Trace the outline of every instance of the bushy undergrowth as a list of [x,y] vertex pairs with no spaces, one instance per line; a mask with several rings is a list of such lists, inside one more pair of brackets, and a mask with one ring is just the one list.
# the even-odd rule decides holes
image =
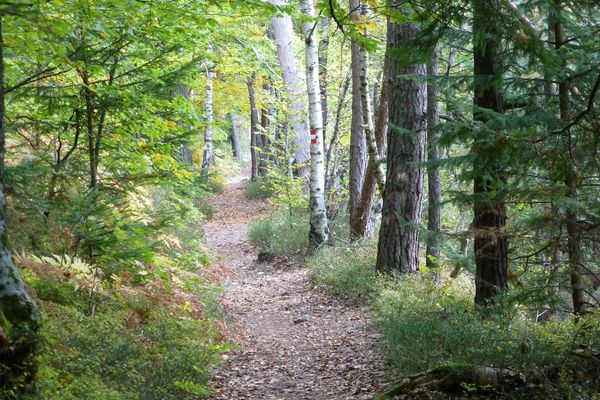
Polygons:
[[228,347],[221,342],[218,329],[203,303],[212,297],[214,290],[208,282],[194,273],[173,269],[163,271],[165,278],[156,278],[142,286],[131,286],[126,283],[127,275],[113,278],[110,285],[96,283],[92,267],[88,268],[92,275],[83,272],[75,273],[72,268],[48,264],[37,258],[20,257],[19,262],[23,268],[24,275],[43,311],[38,379],[39,398],[46,399],[186,399],[206,397],[209,393],[207,384],[211,371],[220,361],[220,353]]
[[[531,371],[542,374],[554,374],[551,390],[571,392],[571,379],[575,373],[575,366],[586,360],[593,360],[600,351],[600,314],[593,315],[575,324],[571,318],[558,318],[542,323],[536,323],[523,299],[511,292],[497,299],[497,304],[486,309],[485,316],[473,304],[474,290],[471,278],[464,275],[454,279],[443,273],[441,283],[435,283],[427,272],[412,276],[392,277],[378,276],[374,270],[376,253],[374,242],[344,248],[324,248],[309,258],[307,263],[316,282],[327,285],[333,293],[341,293],[364,299],[366,294],[371,299],[372,313],[376,325],[384,337],[384,346],[391,362],[397,367],[400,376],[424,371],[450,362]],[[596,384],[585,380],[585,384],[577,389],[586,394]]]
[[244,189],[244,195],[246,199],[254,200],[255,199],[266,199],[271,197],[274,193],[272,188],[270,184],[266,182],[264,178],[260,178],[254,181],[250,181],[246,182]]
[[346,294],[359,297],[371,294],[377,289],[378,283],[378,276],[373,266],[374,252],[375,250],[370,241],[348,248],[338,247],[326,247],[307,259],[307,264],[311,270],[316,283],[326,285],[334,294]]
[[249,230],[249,238],[251,243],[258,248],[261,253],[273,256],[288,254],[288,255],[304,253],[308,247],[308,214],[304,211],[297,211],[290,214],[286,210],[280,209],[276,209],[273,213],[252,223]]

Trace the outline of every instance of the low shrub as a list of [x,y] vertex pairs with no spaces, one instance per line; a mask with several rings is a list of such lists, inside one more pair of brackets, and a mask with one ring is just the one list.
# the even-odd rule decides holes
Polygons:
[[113,277],[111,285],[107,282],[95,292],[90,292],[89,277],[68,274],[53,265],[42,264],[38,261],[20,257],[20,263],[25,266],[23,274],[42,310],[41,340],[38,358],[39,370],[37,383],[40,399],[157,399],[195,399],[207,397],[210,393],[208,384],[212,371],[220,362],[220,353],[227,350],[227,344],[221,341],[221,334],[214,320],[216,316],[216,289],[196,272],[164,267],[160,278],[156,277],[143,286],[132,286],[125,284],[125,278]]
[[382,334],[385,351],[400,376],[410,375],[448,364],[505,368],[524,372],[526,376],[545,376],[553,383],[544,388],[541,396],[563,393],[583,393],[583,398],[597,387],[600,377],[593,373],[583,379],[577,377],[579,365],[590,362],[592,371],[598,367],[596,355],[600,353],[600,312],[586,317],[576,324],[571,318],[556,318],[543,323],[536,323],[520,289],[515,289],[495,299],[496,303],[483,310],[473,304],[474,288],[471,276],[463,274],[455,279],[450,278],[446,270],[442,272],[442,283],[435,282],[428,273],[422,272],[418,275],[386,277],[378,276],[375,270],[376,247],[374,241],[349,246],[322,248],[306,261],[317,284],[326,284],[332,293],[349,295],[355,298],[368,298],[375,325]]
[[355,297],[360,297],[371,294],[377,289],[378,283],[378,277],[374,268],[376,255],[374,246],[369,242],[359,243],[351,247],[323,247],[313,255],[307,259],[307,265],[310,269],[314,279],[317,284],[325,284],[334,294],[345,294]]
[[251,243],[258,248],[262,254],[271,256],[284,255],[304,254],[308,248],[308,238],[309,228],[307,222],[308,216],[305,211],[297,211],[290,214],[284,210],[278,209],[268,216],[257,220],[251,224],[248,235]]
[[246,199],[254,200],[255,199],[265,199],[270,198],[273,194],[273,190],[271,186],[266,182],[264,178],[260,178],[254,181],[247,181],[244,188],[244,195]]

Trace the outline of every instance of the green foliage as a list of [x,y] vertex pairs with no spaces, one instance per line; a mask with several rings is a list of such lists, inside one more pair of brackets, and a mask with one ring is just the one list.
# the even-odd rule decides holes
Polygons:
[[[205,398],[209,393],[207,383],[213,368],[219,363],[220,353],[228,348],[219,338],[219,333],[212,319],[216,316],[201,303],[210,303],[215,291],[210,289],[205,279],[199,279],[197,272],[188,274],[171,269],[165,274],[166,279],[155,278],[151,284],[144,287],[128,287],[119,279],[113,282],[112,289],[94,293],[85,282],[91,278],[69,276],[52,264],[45,264],[30,258],[23,258],[19,261],[28,268],[24,270],[28,284],[33,288],[44,311],[41,333],[42,344],[38,360],[39,364],[38,385],[41,398],[82,399],[180,399]],[[91,295],[96,297],[93,315],[89,309]]]
[[325,285],[335,294],[343,294],[358,298],[374,294],[379,285],[377,273],[374,268],[376,254],[372,241],[356,244],[352,247],[325,247],[319,250],[305,261],[310,269],[316,283]]
[[244,188],[244,194],[245,198],[250,200],[259,199],[267,199],[273,195],[272,187],[266,178],[261,177],[255,181],[247,181]]
[[254,246],[258,247],[261,253],[273,256],[280,255],[297,255],[305,253],[308,248],[308,216],[306,212],[296,212],[288,215],[287,210],[277,209],[270,215],[257,220],[251,224],[248,234],[250,241]]

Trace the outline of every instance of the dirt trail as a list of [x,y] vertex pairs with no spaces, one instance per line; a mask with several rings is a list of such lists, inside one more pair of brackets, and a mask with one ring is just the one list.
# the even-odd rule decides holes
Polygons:
[[227,355],[223,367],[214,375],[213,386],[216,393],[213,399],[241,400],[280,399],[290,400],[313,399],[369,399],[387,383],[383,373],[384,368],[383,357],[376,346],[377,334],[372,330],[364,313],[338,299],[310,287],[310,280],[305,269],[283,258],[269,263],[257,263],[257,252],[247,241],[248,224],[266,212],[269,207],[263,201],[247,201],[243,196],[243,182],[238,178],[233,180],[222,194],[210,200],[216,211],[215,218],[205,225],[207,244],[231,273],[226,281],[222,301],[229,324],[229,339],[237,347]]

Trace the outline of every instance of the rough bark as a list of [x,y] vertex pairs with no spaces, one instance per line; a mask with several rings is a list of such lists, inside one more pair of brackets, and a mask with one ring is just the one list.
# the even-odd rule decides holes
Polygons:
[[[584,276],[585,272],[582,252],[581,247],[581,233],[579,227],[577,211],[575,207],[569,206],[565,214],[567,233],[568,271],[570,279],[573,310],[576,316],[585,314],[588,310],[590,304],[587,297],[585,280]],[[569,84],[567,81],[561,80],[558,87],[560,118],[564,123],[569,123],[571,116],[570,103]],[[567,162],[565,166],[566,174],[564,181],[566,189],[566,196],[570,198],[573,202],[577,202],[577,188],[576,179],[577,173],[574,167],[574,161],[567,157]],[[555,49],[559,52],[565,41],[563,27],[560,16],[561,4],[561,0],[556,0],[556,15],[553,15],[552,22],[552,30],[554,34]],[[568,146],[572,144],[570,128],[565,133]],[[570,148],[567,154],[573,154]]]
[[[439,265],[440,249],[439,236],[441,224],[441,182],[439,169],[436,163],[439,158],[439,153],[437,143],[437,132],[439,121],[439,111],[438,94],[436,83],[432,78],[436,77],[438,73],[438,52],[435,48],[431,62],[427,67],[427,72],[429,79],[427,86],[427,159],[429,163],[427,169],[428,191],[428,233],[426,253],[426,266],[431,269],[439,269]],[[439,272],[435,271],[434,275],[435,280],[439,279]]]
[[[286,14],[281,15],[274,15],[271,20],[274,38],[281,68],[288,106],[290,125],[294,133],[292,138],[294,158],[294,165],[299,176],[305,176],[309,174],[308,164],[310,157],[309,133],[306,120],[304,99],[306,95],[306,91],[303,87],[292,44],[294,35],[291,17]],[[278,6],[283,6],[288,4],[290,0],[270,0],[273,5]]]
[[485,125],[487,118],[484,111],[503,112],[501,85],[502,78],[499,55],[500,47],[500,32],[498,32],[498,21],[493,17],[499,8],[498,0],[473,0],[474,15],[473,20],[474,75],[474,120],[480,122],[480,126],[475,133],[473,148],[474,190],[474,242],[476,273],[476,290],[475,303],[484,304],[500,292],[507,289],[507,239],[505,230],[506,222],[506,212],[502,187],[504,179],[501,175],[501,166],[496,165],[498,146],[489,147],[489,142],[497,142],[489,136],[500,138],[500,132],[489,130]]
[[310,172],[310,228],[309,239],[312,246],[319,247],[328,241],[329,235],[325,199],[325,180],[322,112],[320,93],[318,61],[318,46],[317,31],[314,27],[314,7],[311,0],[302,0],[301,5],[303,14],[309,19],[302,27],[305,41],[306,73],[307,88],[309,103],[310,134],[311,138],[310,151],[311,155]]
[[[349,173],[349,194],[348,207],[350,230],[350,236],[354,238],[359,237],[359,226],[361,217],[359,214],[360,202],[368,160],[367,143],[365,133],[363,126],[363,114],[361,98],[361,81],[360,81],[362,58],[362,49],[354,39],[351,45],[352,90],[352,113],[350,138]],[[351,12],[350,16],[352,20],[356,20],[360,18],[360,0],[350,0],[349,5]]]
[[377,267],[379,271],[388,273],[395,271],[406,273],[418,271],[419,265],[418,261],[419,249],[419,225],[421,216],[423,191],[423,168],[417,164],[424,162],[425,146],[427,93],[426,85],[417,79],[401,78],[401,75],[423,76],[427,73],[425,64],[402,65],[403,61],[393,57],[393,49],[401,47],[416,36],[419,30],[417,25],[406,23],[401,25],[391,22],[388,16],[387,46],[390,57],[386,74],[390,78],[389,97],[389,122],[392,127],[388,132],[387,167],[386,185],[383,197],[382,218],[378,244]]
[[18,269],[13,262],[11,255],[7,247],[8,238],[6,222],[6,202],[4,189],[5,185],[4,175],[5,169],[5,141],[6,127],[5,123],[4,72],[4,46],[2,32],[2,21],[0,16],[0,391],[4,394],[30,392],[34,389],[33,382],[35,375],[35,356],[38,327],[40,315],[37,306],[26,290]]
[[258,177],[258,169],[259,169],[257,153],[258,115],[256,106],[255,97],[254,82],[255,76],[254,74],[250,77],[249,77],[247,82],[249,98],[250,108],[250,140],[251,162],[251,180],[255,181]]
[[[210,171],[210,166],[212,165],[214,156],[213,141],[213,125],[214,121],[213,106],[213,82],[215,74],[213,60],[207,60],[206,69],[206,75],[207,75],[205,91],[205,108],[206,126],[204,136],[204,146],[202,166],[201,167],[203,175],[208,175]],[[210,44],[207,49],[208,55],[212,54],[213,49]]]
[[239,127],[236,120],[235,114],[232,112],[230,112],[231,130],[230,140],[232,148],[232,154],[237,161],[241,161],[242,157],[241,158],[240,140]]
[[320,88],[322,108],[323,130],[323,142],[326,143],[328,120],[328,61],[329,39],[329,29],[332,19],[324,17],[319,21],[318,29],[321,37],[319,43],[318,49],[319,55],[319,66]]

